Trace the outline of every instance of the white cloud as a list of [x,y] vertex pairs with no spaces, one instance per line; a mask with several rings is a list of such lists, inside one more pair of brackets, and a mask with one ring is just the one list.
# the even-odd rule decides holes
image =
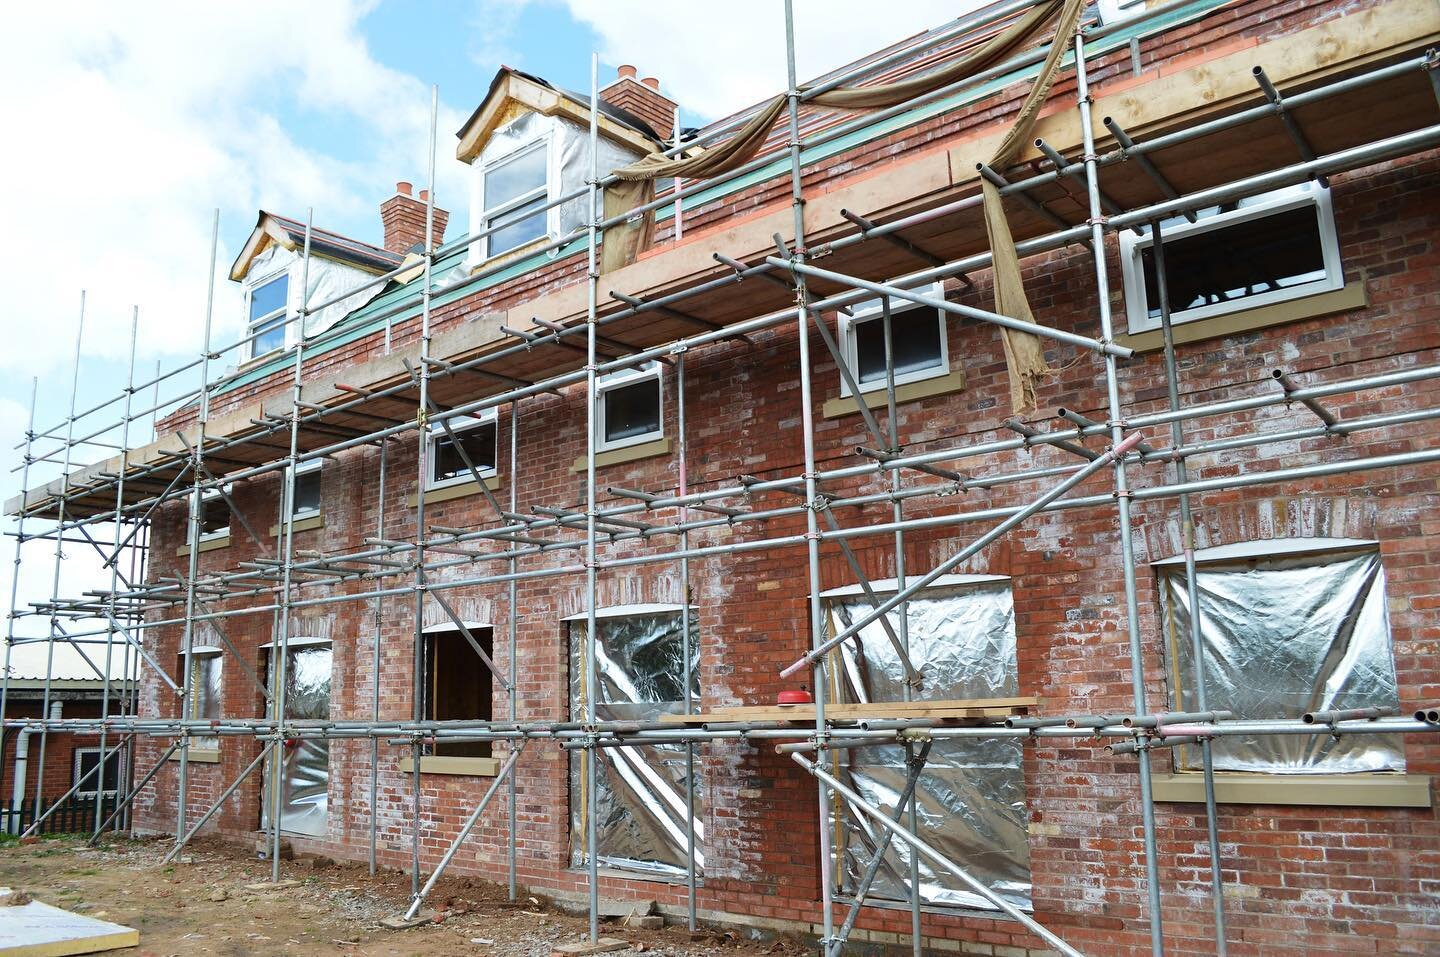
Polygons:
[[[395,180],[424,178],[430,95],[425,83],[375,61],[356,25],[367,7],[351,0],[296,4],[261,0],[243,6],[191,3],[23,5],[7,11],[7,34],[16,39],[0,62],[0,118],[11,140],[0,156],[0,177],[7,186],[7,228],[0,232],[0,259],[10,271],[0,365],[54,373],[68,359],[69,337],[56,329],[73,329],[79,288],[90,291],[85,352],[113,356],[125,354],[131,303],[142,307],[141,355],[194,355],[199,347],[213,206],[222,208],[221,276],[261,206],[301,216],[313,205],[317,226],[353,227],[359,238],[378,239],[378,204]],[[238,291],[223,279],[217,285],[217,323],[231,339],[238,328]],[[437,196],[459,196],[462,182],[440,141],[442,180]],[[342,130],[342,148],[328,149],[319,134],[304,142],[309,113],[322,130]],[[459,126],[459,112],[447,109],[439,120],[442,132]]]
[[[720,118],[784,90],[786,81],[783,5],[775,0],[733,0],[722,5],[659,4],[643,0],[564,0],[574,17],[590,26],[602,39],[601,57],[608,63],[634,63],[644,76],[659,77],[663,91],[680,102],[682,109],[703,120]],[[799,0],[795,5],[798,78],[803,82],[914,34],[943,24],[980,5],[978,0],[911,0],[879,6],[871,0]]]

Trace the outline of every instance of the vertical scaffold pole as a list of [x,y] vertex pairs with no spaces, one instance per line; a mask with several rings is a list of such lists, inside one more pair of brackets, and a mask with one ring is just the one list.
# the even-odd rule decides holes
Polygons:
[[[1195,530],[1189,492],[1182,492],[1179,497],[1187,596],[1189,607],[1189,638],[1194,668],[1195,711],[1205,711],[1209,708],[1205,671],[1204,645],[1201,634],[1195,548]],[[1215,944],[1218,957],[1225,957],[1227,950],[1222,873],[1211,738],[1202,737],[1199,742],[1201,755],[1206,813],[1207,838],[1211,869],[1211,892],[1215,931]],[[1160,312],[1169,411],[1178,412],[1180,408],[1177,365],[1166,270],[1162,224],[1158,220],[1152,224],[1152,246]],[[1178,417],[1171,422],[1172,445],[1178,449],[1184,445],[1184,426]],[[1175,457],[1175,482],[1182,487],[1188,482],[1188,470],[1184,457]]]
[[[50,715],[55,642],[64,638],[59,624],[58,611],[59,594],[65,536],[68,495],[68,480],[72,458],[74,423],[87,294],[82,290],[74,353],[70,405],[67,417],[60,494],[58,502],[50,622],[50,640],[46,642],[47,656],[41,716],[48,720]],[[38,817],[42,809],[43,787],[48,737],[48,726],[42,727],[35,785],[35,812]]]
[[[586,531],[585,554],[586,583],[585,684],[585,721],[592,728],[596,721],[596,699],[598,691],[598,670],[595,658],[597,642],[596,491],[596,436],[598,264],[597,260],[598,228],[598,54],[592,52],[590,69],[591,89],[589,129],[590,169],[588,184],[587,309],[586,417],[587,427],[586,484]],[[592,943],[599,940],[598,847],[598,825],[595,810],[599,754],[592,739],[583,753],[585,763],[586,797],[584,801],[589,903],[589,932]]]
[[[218,250],[219,209],[215,208],[212,218],[212,238],[207,285],[207,300],[202,342],[199,398],[197,414],[197,433],[192,451],[190,508],[187,525],[188,550],[182,647],[183,674],[181,679],[180,716],[183,722],[192,716],[192,693],[191,684],[193,667],[194,621],[199,554],[200,527],[202,512],[204,469],[203,458],[209,414],[209,365],[212,355],[212,329],[214,280]],[[183,840],[186,830],[186,806],[188,799],[189,731],[182,730],[180,739],[175,837],[177,844]]]
[[[517,666],[518,624],[518,558],[511,549],[508,571],[507,593],[509,606],[507,627],[508,637],[509,685],[507,689],[507,718],[513,725],[517,720],[519,670]],[[517,767],[507,778],[507,881],[508,900],[515,901],[517,896],[516,858],[517,854]],[[510,404],[509,507],[512,514],[518,514],[519,458],[518,454],[519,404],[517,399]]]
[[[1084,27],[1075,36],[1075,62],[1078,106],[1081,125],[1099,320],[1102,342],[1113,342],[1109,279],[1105,251],[1104,214],[1099,194],[1098,169],[1091,112],[1092,105],[1087,78]],[[1129,644],[1133,707],[1136,715],[1147,715],[1143,653],[1140,635],[1131,512],[1131,494],[1128,488],[1124,456],[1115,456],[1114,473],[1125,597],[1126,623]],[[1137,753],[1139,775],[1152,952],[1157,957],[1163,956],[1164,948],[1155,819],[1149,752],[1143,749]],[[1112,444],[1118,447],[1124,437],[1124,415],[1119,393],[1116,357],[1108,352],[1103,357]]]
[[[418,436],[416,513],[415,584],[413,652],[412,713],[417,723],[425,719],[424,680],[424,615],[427,587],[425,573],[425,492],[429,469],[429,429],[427,419],[429,400],[432,292],[434,254],[435,162],[438,86],[432,86],[428,155],[428,184],[426,205],[419,375]],[[420,894],[421,801],[421,744],[417,736],[411,746],[412,768],[412,899]]]
[[307,210],[302,263],[300,300],[296,320],[296,337],[288,461],[283,476],[280,523],[283,534],[279,622],[275,639],[272,644],[271,671],[276,678],[271,690],[275,736],[270,747],[272,755],[270,765],[274,770],[271,798],[271,880],[277,884],[280,879],[281,825],[284,801],[284,761],[287,697],[289,636],[292,624],[292,586],[294,522],[290,520],[291,504],[294,500],[301,411],[305,339],[309,296],[308,275],[313,237],[313,206]]
[[[681,530],[677,541],[681,554],[680,564],[683,704],[686,716],[693,712],[692,679],[692,641],[699,642],[698,633],[692,638],[690,625],[692,604],[689,549],[689,507],[682,506],[680,510]],[[686,792],[686,851],[687,927],[692,933],[696,930],[695,785],[695,744],[688,740],[685,744]],[[678,492],[682,499],[688,495],[686,400],[686,361],[683,351],[676,360]],[[677,229],[679,212],[677,199]]]
[[[379,738],[371,735],[370,741],[368,871],[371,876],[375,875],[377,866],[378,794],[378,780]],[[372,721],[378,724],[380,717],[380,684],[382,672],[382,634],[384,597],[374,598],[373,625],[371,711]],[[376,533],[377,538],[385,539],[385,520],[388,440],[381,440],[379,451]]]
[[[791,271],[796,293],[802,439],[803,443],[810,631],[813,648],[822,642],[823,613],[821,591],[818,515],[819,501],[813,415],[813,402],[809,345],[810,310],[806,279],[797,271]],[[794,262],[803,263],[805,258],[804,202],[801,169],[801,146],[793,0],[784,0],[789,130],[789,152],[794,240]],[[830,832],[831,795],[826,782],[817,778],[823,936],[822,946],[833,937],[833,855]],[[812,674],[816,734],[823,740],[826,735],[826,700],[825,661],[823,655],[816,658]]]
[[[117,472],[113,547],[109,560],[111,567],[110,584],[106,600],[108,608],[101,713],[102,724],[99,740],[100,754],[105,756],[107,743],[105,723],[110,716],[111,678],[117,617],[116,593],[120,580],[119,570],[122,522],[124,503],[125,479],[129,458],[129,429],[131,418],[136,350],[138,335],[138,305],[133,310],[127,381],[124,397],[120,444],[120,466]],[[102,759],[97,770],[95,816],[92,837],[98,839],[104,817],[105,763]],[[117,780],[115,789],[118,801],[121,789]],[[126,750],[134,750],[134,740]],[[117,769],[123,763],[117,760]],[[122,671],[122,689],[124,684]]]
[[35,410],[38,394],[38,377],[32,377],[32,393],[25,437],[21,473],[22,507],[18,513],[9,607],[10,611],[7,620],[3,669],[0,673],[0,755],[4,755],[5,731],[4,721],[8,713],[8,698],[17,615],[18,585],[21,569],[26,514],[23,497],[29,489],[29,480],[34,434]]

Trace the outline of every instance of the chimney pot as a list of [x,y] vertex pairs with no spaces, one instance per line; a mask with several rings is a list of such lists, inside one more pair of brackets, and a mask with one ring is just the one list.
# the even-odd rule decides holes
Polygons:
[[627,64],[623,64],[617,67],[617,76],[620,78],[635,78],[637,74],[637,67]]
[[428,189],[421,189],[418,195],[418,198],[421,203],[427,203],[429,198],[429,193]]
[[412,195],[413,186],[410,182],[404,181],[398,181],[396,184],[396,192],[401,195],[408,196]]
[[660,81],[654,77],[645,77],[640,82],[644,85],[655,91],[659,91],[660,87]]

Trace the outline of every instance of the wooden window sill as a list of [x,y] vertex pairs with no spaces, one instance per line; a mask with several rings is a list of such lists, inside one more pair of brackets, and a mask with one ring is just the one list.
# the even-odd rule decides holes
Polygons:
[[[493,777],[498,773],[500,762],[495,758],[422,755],[420,761],[420,770],[422,774],[434,774],[460,776]],[[400,762],[400,772],[405,773],[413,773],[414,765],[411,757],[405,755]]]
[[[1431,808],[1431,778],[1427,775],[1374,773],[1370,774],[1319,775],[1216,772],[1215,777],[1216,802],[1220,804],[1422,808]],[[1204,801],[1203,775],[1197,771],[1154,776],[1153,797],[1157,802],[1200,803]]]
[[[1363,308],[1368,305],[1364,279],[1348,283],[1340,289],[1292,300],[1172,325],[1176,346],[1249,332],[1289,323]],[[1163,348],[1163,333],[1159,328],[1138,333],[1117,335],[1115,343],[1142,353]]]
[[[293,521],[293,531],[297,533],[316,529],[323,528],[325,523],[323,514],[314,514]],[[268,534],[272,536],[279,536],[284,529],[279,523],[269,527]]]
[[[425,505],[431,505],[482,493],[478,483],[473,480],[426,490],[424,494]],[[497,474],[485,478],[485,487],[493,492],[504,486]],[[406,507],[413,508],[419,504],[419,496],[414,492],[406,497]]]
[[[901,404],[935,396],[963,391],[965,384],[964,370],[954,370],[943,376],[896,385],[896,404]],[[853,396],[845,395],[826,400],[822,408],[823,418],[831,419],[860,414],[858,406]],[[884,409],[887,405],[886,393],[883,387],[878,390],[863,392],[861,398],[869,409]]]
[[[203,553],[229,547],[232,537],[228,534],[200,541],[198,545],[198,552]],[[177,547],[175,555],[180,556],[189,555],[190,551],[188,544]]]
[[[668,455],[671,450],[671,442],[667,436],[651,441],[615,449],[599,452],[595,455],[595,464],[597,468],[659,456]],[[572,472],[579,473],[587,470],[586,457],[582,455],[576,458],[572,466]]]

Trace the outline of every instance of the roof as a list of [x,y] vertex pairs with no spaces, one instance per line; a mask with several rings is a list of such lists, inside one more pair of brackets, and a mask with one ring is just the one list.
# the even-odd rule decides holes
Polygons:
[[[561,115],[581,124],[588,124],[590,111],[588,96],[554,86],[543,78],[504,66],[497,72],[480,104],[457,132],[457,158],[464,162],[472,161],[495,130],[523,110],[549,116]],[[642,153],[649,153],[659,147],[662,137],[642,119],[626,110],[602,100],[599,104],[599,132],[608,138],[625,144]]]
[[[273,242],[293,251],[303,249],[305,241],[306,227],[303,222],[260,209],[256,224],[230,271],[230,279],[237,281],[243,280],[252,262]],[[311,226],[311,253],[354,265],[364,270],[379,274],[399,266],[403,257],[380,247],[347,237],[335,232]]]

